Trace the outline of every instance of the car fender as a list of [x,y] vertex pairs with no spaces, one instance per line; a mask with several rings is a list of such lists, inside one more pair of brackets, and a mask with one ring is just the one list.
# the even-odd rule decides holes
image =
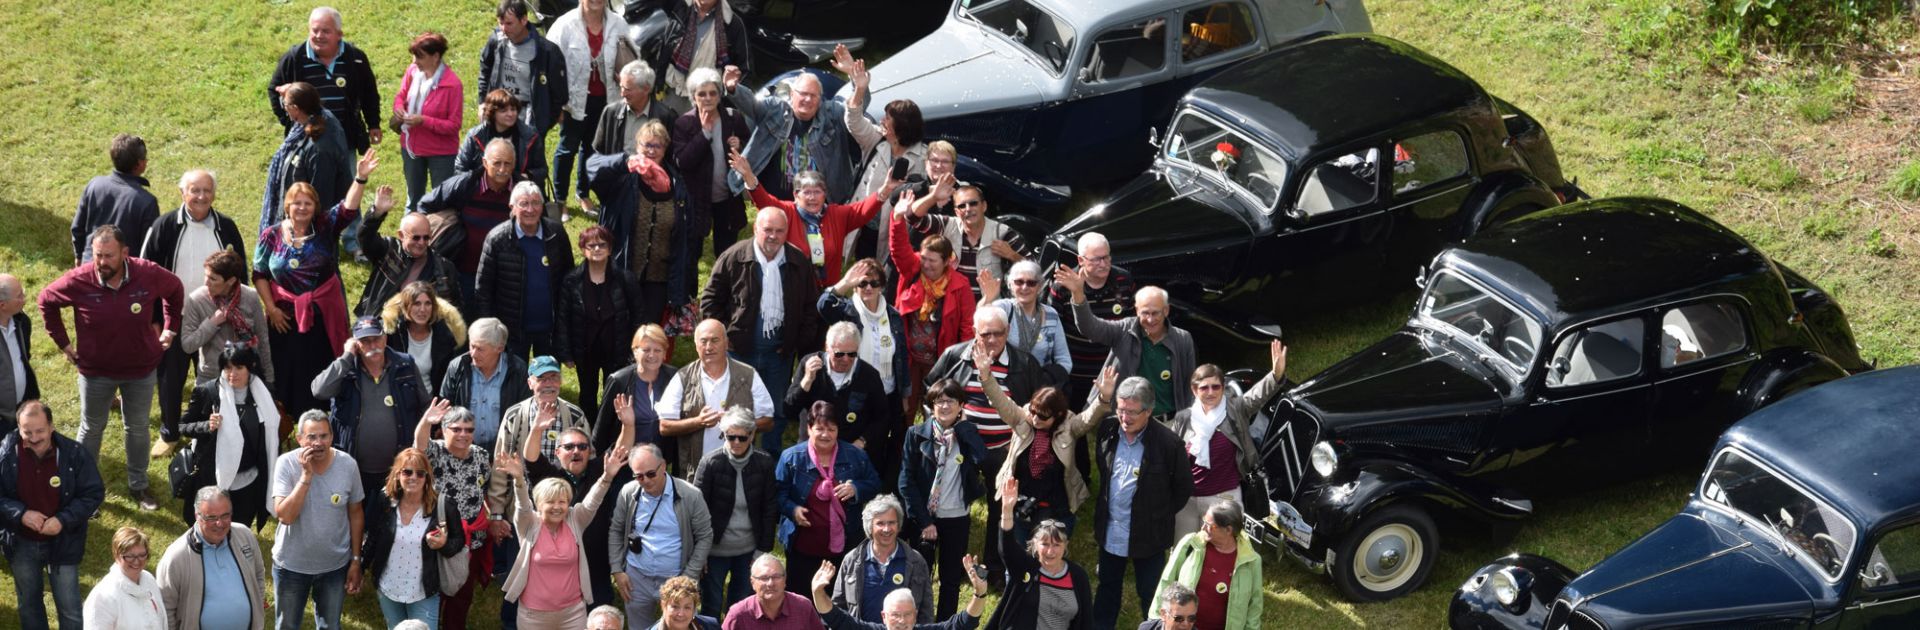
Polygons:
[[[1449,627],[1458,630],[1528,629],[1543,628],[1554,599],[1579,574],[1552,559],[1529,554],[1512,554],[1480,568],[1466,580],[1453,596],[1448,613]],[[1504,572],[1512,576],[1521,594],[1511,606],[1500,604],[1494,597],[1488,583],[1494,574]]]
[[1811,387],[1848,376],[1848,372],[1826,355],[1803,349],[1792,349],[1774,352],[1764,356],[1750,368],[1737,394],[1737,400],[1741,401],[1742,416]]
[[1392,505],[1411,502],[1421,505],[1441,521],[1446,517],[1463,515],[1484,521],[1498,521],[1518,519],[1529,515],[1532,509],[1530,501],[1509,497],[1497,497],[1491,492],[1465,485],[1407,462],[1387,458],[1345,464],[1333,477],[1302,488],[1295,496],[1294,506],[1313,527],[1313,549],[1308,552],[1317,559],[1346,535],[1368,514]]
[[1528,213],[1560,205],[1560,199],[1539,179],[1520,171],[1509,170],[1496,172],[1486,176],[1462,205],[1466,218],[1461,224],[1466,232],[1461,235],[1463,239],[1495,224],[1511,220]]

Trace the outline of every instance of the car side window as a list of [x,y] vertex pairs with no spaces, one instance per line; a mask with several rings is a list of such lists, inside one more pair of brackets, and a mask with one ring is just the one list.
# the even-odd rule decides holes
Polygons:
[[1219,2],[1189,10],[1183,15],[1181,37],[1181,57],[1184,62],[1191,62],[1245,46],[1255,41],[1255,28],[1247,5],[1237,2]]
[[1899,586],[1911,586],[1920,585],[1920,525],[1909,525],[1886,533],[1878,540],[1859,573],[1859,578],[1864,586],[1876,590]]
[[1137,23],[1108,30],[1100,34],[1095,40],[1085,66],[1081,72],[1081,81],[1091,83],[1119,80],[1154,73],[1166,65],[1166,18],[1154,18]]
[[1746,346],[1746,335],[1743,316],[1736,306],[1723,302],[1707,302],[1683,306],[1666,311],[1661,317],[1661,368],[1671,368],[1736,352]]
[[1410,193],[1431,185],[1448,181],[1468,172],[1468,158],[1466,146],[1458,132],[1443,130],[1408,138],[1395,145],[1392,184],[1396,195]]
[[1627,378],[1637,375],[1641,372],[1644,324],[1642,319],[1635,317],[1590,326],[1564,337],[1555,351],[1549,365],[1546,380],[1547,387],[1570,387]]
[[1314,167],[1307,172],[1294,206],[1296,211],[1306,216],[1311,216],[1353,208],[1372,202],[1376,198],[1379,155],[1379,149],[1363,149],[1325,162]]

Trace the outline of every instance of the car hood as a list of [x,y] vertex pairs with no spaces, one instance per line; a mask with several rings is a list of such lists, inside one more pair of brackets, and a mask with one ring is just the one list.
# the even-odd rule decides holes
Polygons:
[[[949,20],[934,32],[898,52],[870,69],[868,113],[876,122],[883,117],[885,104],[897,99],[909,99],[920,105],[924,120],[931,121],[989,111],[1034,106],[1044,100],[1049,87],[1062,81],[1042,68],[1031,55],[1003,39],[967,22]],[[836,94],[843,100],[851,97],[851,84]]]
[[1368,426],[1424,417],[1459,417],[1498,410],[1506,386],[1483,365],[1430,332],[1409,326],[1333,365],[1291,391],[1301,406],[1313,412],[1327,430],[1347,429],[1346,439],[1362,438]]
[[1064,245],[1069,252],[1082,234],[1096,231],[1107,238],[1115,255],[1114,263],[1127,268],[1137,278],[1148,278],[1152,272],[1152,265],[1140,266],[1145,261],[1232,248],[1235,260],[1260,227],[1238,198],[1215,183],[1196,178],[1176,180],[1156,170],[1129,181],[1105,200],[1060,227],[1050,239]]
[[1731,519],[1695,504],[1606,559],[1569,584],[1560,598],[1576,603],[1578,608],[1613,627],[1639,627],[1706,622],[1807,617],[1812,610],[1808,569],[1777,548],[1773,542]]

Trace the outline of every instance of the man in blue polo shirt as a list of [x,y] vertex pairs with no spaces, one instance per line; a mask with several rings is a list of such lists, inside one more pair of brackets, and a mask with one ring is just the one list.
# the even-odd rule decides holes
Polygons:
[[232,525],[232,504],[228,493],[215,486],[206,486],[198,491],[193,500],[195,517],[194,526],[168,546],[160,562],[156,578],[166,606],[167,619],[181,628],[199,628],[203,630],[246,630],[265,625],[264,557],[254,533],[244,525]]

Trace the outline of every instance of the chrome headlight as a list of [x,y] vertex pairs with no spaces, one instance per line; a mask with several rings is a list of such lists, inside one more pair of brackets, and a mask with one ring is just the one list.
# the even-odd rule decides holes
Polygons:
[[1338,465],[1338,457],[1332,445],[1328,442],[1323,441],[1315,444],[1310,451],[1310,462],[1315,472],[1322,477],[1331,477]]
[[1502,606],[1512,606],[1520,597],[1521,587],[1510,569],[1505,569],[1491,573],[1489,580],[1489,589],[1495,600]]

